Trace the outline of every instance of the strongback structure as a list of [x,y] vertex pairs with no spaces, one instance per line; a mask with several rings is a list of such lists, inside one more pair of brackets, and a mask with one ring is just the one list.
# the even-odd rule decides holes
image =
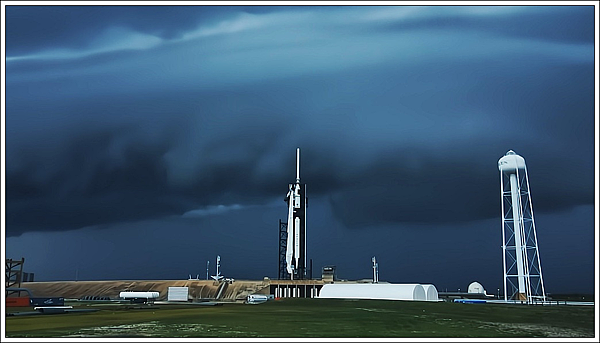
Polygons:
[[509,150],[498,162],[498,167],[500,172],[502,220],[504,285],[504,299],[525,301],[529,303],[537,301],[545,301],[546,297],[543,280],[535,224],[534,220],[528,176],[524,158]]
[[[306,240],[306,207],[307,203],[306,192],[306,184],[300,183],[300,148],[297,148],[296,161],[296,179],[295,183],[290,183],[285,200],[288,206],[288,212],[287,223],[280,222],[280,250],[279,261],[280,269],[279,274],[280,278],[288,277],[292,280],[297,279],[307,279]],[[285,273],[281,270],[283,249],[285,252]],[[284,223],[286,228],[285,235],[282,230]],[[285,237],[285,241],[281,238]],[[285,248],[282,247],[285,243]]]
[[287,223],[283,222],[279,219],[279,244],[278,279],[281,280],[290,279],[290,276],[287,271],[286,253],[287,247]]

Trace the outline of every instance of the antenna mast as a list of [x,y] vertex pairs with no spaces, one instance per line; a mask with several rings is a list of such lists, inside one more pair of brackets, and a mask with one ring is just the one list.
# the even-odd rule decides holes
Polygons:
[[299,184],[300,182],[300,149],[298,146],[297,151],[297,170],[296,183]]

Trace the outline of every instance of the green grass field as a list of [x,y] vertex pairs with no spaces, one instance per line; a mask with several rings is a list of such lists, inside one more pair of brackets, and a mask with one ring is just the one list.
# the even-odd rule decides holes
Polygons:
[[[159,305],[136,310],[130,306],[104,305],[100,311],[91,313],[6,317],[6,337],[232,337],[353,337],[364,338],[387,337],[489,337],[594,337],[594,306],[536,306],[493,304],[469,304],[396,301],[320,299],[282,299],[257,305],[229,304],[214,306]],[[94,308],[93,304],[86,308]]]

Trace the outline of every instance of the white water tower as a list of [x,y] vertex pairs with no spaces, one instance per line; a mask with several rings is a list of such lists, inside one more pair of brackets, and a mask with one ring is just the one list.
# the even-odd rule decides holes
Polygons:
[[527,170],[524,158],[510,150],[497,162],[500,173],[502,212],[502,221],[504,280],[504,300],[520,300],[529,303],[539,300],[545,301],[546,297],[544,288],[536,230],[533,213]]

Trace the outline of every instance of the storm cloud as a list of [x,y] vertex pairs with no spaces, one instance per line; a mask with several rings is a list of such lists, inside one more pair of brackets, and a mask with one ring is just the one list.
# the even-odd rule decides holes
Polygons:
[[99,6],[7,6],[6,17],[6,236],[16,236],[31,230],[69,230],[94,225],[166,217],[223,206],[265,205],[283,196],[294,175],[294,149],[302,148],[302,180],[308,184],[309,197],[326,198],[336,218],[347,227],[359,228],[382,224],[462,222],[499,217],[499,204],[497,160],[510,148],[523,156],[528,164],[536,212],[551,212],[594,203],[594,76],[593,7],[386,7],[261,7],[195,6],[177,7]]

